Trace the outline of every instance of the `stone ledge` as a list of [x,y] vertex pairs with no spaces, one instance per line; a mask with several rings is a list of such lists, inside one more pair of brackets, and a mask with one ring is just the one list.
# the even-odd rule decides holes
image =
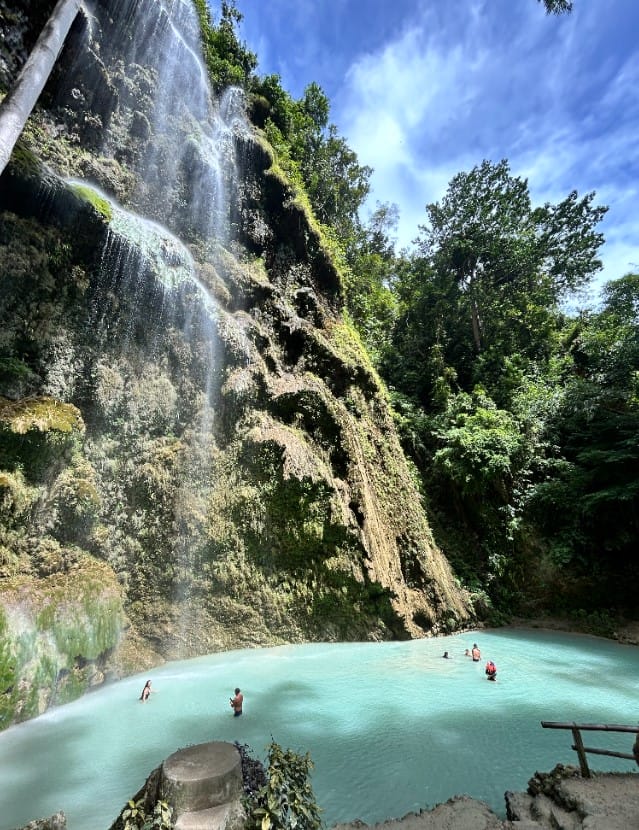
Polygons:
[[174,817],[178,817],[183,813],[205,810],[236,800],[242,794],[243,786],[240,755],[238,750],[233,744],[222,742],[208,742],[177,751],[167,758],[162,765],[161,786],[163,797],[174,809]]

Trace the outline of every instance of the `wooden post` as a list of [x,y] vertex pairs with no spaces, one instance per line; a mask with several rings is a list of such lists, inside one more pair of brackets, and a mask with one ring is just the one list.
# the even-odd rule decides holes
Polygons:
[[58,0],[56,5],[18,77],[15,84],[0,105],[0,175],[8,162],[14,147],[43,89],[62,48],[72,24],[80,9],[81,0]]
[[581,736],[580,731],[576,723],[573,723],[572,732],[575,743],[573,748],[577,751],[580,767],[582,777],[587,778],[591,777],[587,761],[586,754]]

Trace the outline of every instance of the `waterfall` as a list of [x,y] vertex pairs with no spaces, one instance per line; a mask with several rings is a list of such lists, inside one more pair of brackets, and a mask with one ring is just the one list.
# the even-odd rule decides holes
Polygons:
[[[207,501],[215,471],[215,428],[216,394],[220,382],[218,325],[237,327],[231,316],[221,310],[199,272],[218,278],[220,252],[232,245],[232,215],[237,208],[239,183],[235,157],[235,139],[248,130],[242,92],[231,88],[218,101],[212,97],[201,53],[199,24],[192,0],[112,0],[107,13],[98,1],[90,8],[92,49],[115,86],[105,110],[104,74],[85,73],[83,64],[72,66],[66,86],[84,111],[88,105],[101,112],[100,156],[134,175],[118,199],[88,181],[68,180],[68,186],[108,204],[109,223],[97,278],[90,289],[87,335],[93,342],[91,361],[78,372],[78,378],[92,378],[88,406],[94,419],[113,427],[109,448],[104,441],[87,442],[94,466],[104,471],[101,486],[111,527],[110,562],[133,594],[182,608],[178,618],[171,617],[157,638],[172,656],[185,656],[199,651],[191,639],[194,623],[189,618],[193,584],[201,573],[201,551],[206,547]],[[173,552],[173,561],[161,568],[156,559],[168,546]],[[240,331],[236,340],[249,349]]]
[[[115,0],[109,4],[108,17],[101,25],[102,38],[96,50],[104,63],[111,66],[118,85],[118,107],[108,117],[107,129],[103,132],[101,152],[124,162],[136,171],[137,185],[129,197],[131,205],[144,215],[167,225],[178,234],[216,239],[223,243],[230,241],[230,209],[238,187],[233,134],[247,130],[242,93],[236,89],[227,90],[219,100],[213,99],[201,53],[199,23],[192,0]],[[103,95],[104,78],[96,74],[90,98],[94,100]]]

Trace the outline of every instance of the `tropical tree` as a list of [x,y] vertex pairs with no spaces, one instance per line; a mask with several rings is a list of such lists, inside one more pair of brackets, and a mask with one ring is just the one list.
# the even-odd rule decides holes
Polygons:
[[[434,348],[442,355],[443,364],[451,369],[461,390],[470,391],[477,382],[482,384],[505,405],[503,381],[505,355],[525,367],[547,359],[559,304],[567,295],[585,285],[601,264],[596,255],[604,237],[595,228],[607,209],[593,205],[593,192],[580,199],[574,190],[560,204],[532,207],[527,180],[511,175],[507,161],[494,164],[486,160],[469,172],[454,176],[442,201],[427,206],[428,223],[421,226],[415,268],[424,278],[408,277],[412,295],[410,305],[417,305],[425,318],[412,322],[422,330],[416,334],[422,354]],[[432,390],[432,378],[423,391]]]
[[392,237],[398,222],[398,206],[378,203],[375,209],[366,222],[359,224],[352,222],[352,232],[346,247],[346,260],[349,266],[346,284],[346,302],[349,313],[365,344],[374,363],[378,364],[390,348],[390,339],[397,312],[396,296],[392,289],[398,263],[395,253],[394,241]]
[[257,57],[238,38],[237,29],[243,18],[236,5],[235,0],[222,0],[220,18],[215,24],[206,0],[194,0],[200,23],[203,54],[213,88],[217,93],[229,86],[239,86],[247,89],[252,81],[253,73],[257,66]]
[[16,143],[43,89],[63,46],[68,33],[80,9],[81,0],[58,0],[55,7],[17,79],[13,88],[0,104],[0,175],[6,166]]
[[511,174],[507,162],[484,162],[469,172],[454,176],[441,202],[427,206],[428,223],[420,227],[417,252],[396,262],[392,284],[398,308],[390,346],[383,355],[380,371],[393,389],[403,443],[421,471],[442,546],[469,583],[476,579],[502,601],[511,603],[531,574],[534,533],[527,510],[532,486],[542,478],[553,478],[560,455],[549,425],[555,426],[566,369],[565,315],[561,310],[561,300],[587,283],[600,264],[596,253],[604,237],[595,229],[606,209],[593,205],[594,193],[581,198],[574,191],[558,204],[533,207],[527,181]]
[[583,315],[575,323],[567,343],[571,360],[561,404],[548,426],[549,440],[558,449],[556,459],[548,466],[546,478],[535,486],[528,511],[546,539],[551,556],[557,564],[581,574],[585,584],[578,601],[595,607],[610,603],[610,596],[626,607],[636,608],[639,583],[639,564],[635,550],[639,524],[639,275],[630,274],[605,286],[602,310],[595,314]]

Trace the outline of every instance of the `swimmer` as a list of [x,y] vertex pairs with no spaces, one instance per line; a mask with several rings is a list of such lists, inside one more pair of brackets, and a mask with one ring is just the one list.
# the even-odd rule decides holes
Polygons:
[[496,666],[492,660],[489,660],[486,665],[485,669],[485,673],[487,677],[487,679],[492,681],[496,681],[496,677],[497,671]]
[[143,702],[147,702],[152,692],[155,693],[155,691],[151,687],[151,680],[147,680],[145,685],[140,696],[139,700]]

